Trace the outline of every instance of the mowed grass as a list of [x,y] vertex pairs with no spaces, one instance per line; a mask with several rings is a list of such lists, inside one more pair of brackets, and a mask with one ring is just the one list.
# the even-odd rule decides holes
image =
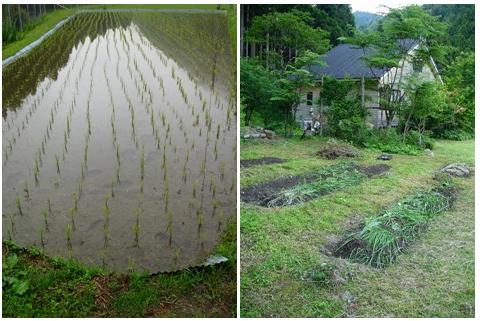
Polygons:
[[[347,316],[380,317],[388,316],[395,317],[474,317],[474,177],[453,179],[460,190],[459,198],[452,209],[441,214],[431,222],[427,230],[418,237],[397,259],[395,263],[384,269],[378,269],[323,254],[333,238],[337,240],[365,218],[379,213],[384,208],[410,195],[416,190],[432,186],[432,172],[451,162],[465,162],[470,166],[474,166],[474,140],[461,142],[437,141],[433,157],[426,155],[415,156],[393,155],[393,159],[387,163],[392,167],[391,174],[366,180],[359,184],[305,203],[283,208],[263,208],[241,203],[241,317],[338,317]],[[288,175],[298,175],[313,169],[334,164],[341,161],[320,159],[313,154],[325,143],[325,138],[302,140],[294,139],[259,142],[241,142],[241,160],[270,156],[285,158],[285,163],[253,167],[241,170],[241,186],[244,187]],[[336,276],[331,284],[319,283],[304,277],[324,266],[333,267]],[[370,150],[362,150],[362,156],[356,161],[362,166],[381,162],[375,159],[381,152]]]
[[[230,223],[214,253],[225,256],[230,260],[219,265],[200,268],[193,268],[173,273],[166,273],[149,276],[135,273],[126,274],[110,273],[99,268],[88,268],[70,260],[46,257],[37,249],[23,249],[4,241],[2,255],[3,261],[2,270],[4,283],[2,301],[3,305],[2,316],[7,317],[189,317],[234,317],[236,313],[236,223]],[[5,286],[5,279],[12,280],[12,284]]]

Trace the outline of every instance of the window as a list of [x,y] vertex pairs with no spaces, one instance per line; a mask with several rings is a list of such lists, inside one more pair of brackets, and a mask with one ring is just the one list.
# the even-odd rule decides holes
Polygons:
[[307,105],[312,105],[313,97],[313,92],[308,92],[307,95]]
[[413,68],[414,72],[421,72],[422,70],[423,65],[423,61],[421,59],[415,58],[413,60]]

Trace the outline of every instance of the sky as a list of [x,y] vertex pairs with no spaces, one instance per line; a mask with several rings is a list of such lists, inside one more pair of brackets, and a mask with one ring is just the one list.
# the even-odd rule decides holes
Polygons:
[[386,8],[382,8],[382,5],[388,5],[388,7],[396,8],[402,6],[404,6],[410,4],[406,2],[392,1],[393,2],[387,1],[359,1],[351,4],[352,10],[352,12],[359,11],[365,11],[374,13],[385,12],[386,12]]

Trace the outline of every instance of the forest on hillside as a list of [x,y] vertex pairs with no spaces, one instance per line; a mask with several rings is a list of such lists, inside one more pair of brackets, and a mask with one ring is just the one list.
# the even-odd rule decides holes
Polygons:
[[316,64],[322,65],[322,55],[340,43],[351,43],[376,54],[369,55],[365,60],[370,67],[387,70],[398,65],[402,55],[408,54],[408,50],[400,45],[402,39],[411,39],[419,44],[418,58],[422,64],[431,64],[431,57],[438,68],[441,81],[418,84],[392,84],[402,87],[402,99],[392,99],[393,86],[384,90],[380,101],[386,112],[399,119],[398,126],[374,129],[364,126],[365,111],[360,108],[359,97],[347,98],[343,94],[348,86],[347,82],[330,79],[330,86],[323,86],[326,96],[331,96],[329,113],[325,116],[328,129],[325,134],[346,140],[360,146],[371,146],[390,151],[412,151],[430,146],[430,138],[442,138],[460,140],[473,138],[474,131],[474,5],[413,5],[390,10],[367,28],[356,28],[354,15],[349,5],[242,5],[241,40],[243,49],[241,63],[241,126],[261,126],[289,136],[301,133],[294,117],[297,107],[307,99],[302,89],[319,84],[307,67]]

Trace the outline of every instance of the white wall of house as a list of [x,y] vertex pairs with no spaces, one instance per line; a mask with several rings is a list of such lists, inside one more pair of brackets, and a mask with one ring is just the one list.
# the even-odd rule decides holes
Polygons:
[[[416,50],[412,50],[407,58],[403,63],[403,72],[400,72],[400,68],[393,68],[386,73],[378,82],[366,81],[365,88],[365,106],[369,111],[369,115],[366,119],[366,122],[377,128],[386,126],[386,112],[378,109],[379,105],[379,87],[383,83],[388,84],[395,77],[397,85],[400,80],[404,83],[407,81],[408,76],[413,74],[422,81],[433,81],[437,80],[434,71],[435,66],[433,61],[423,65],[420,70],[414,70],[413,58]],[[311,120],[310,110],[313,109],[313,113],[317,116],[322,110],[325,114],[328,110],[328,106],[320,106],[319,102],[320,94],[320,81],[317,87],[306,88],[302,91],[306,98],[308,91],[313,93],[312,106],[305,101],[298,106],[296,114],[296,121],[302,129],[305,120]],[[393,126],[398,126],[398,118],[395,116],[391,124]],[[358,92],[352,94],[360,94],[361,88],[361,82],[359,79],[357,88]]]
[[[404,85],[409,75],[415,74],[418,79],[422,81],[436,81],[435,73],[433,71],[434,67],[431,65],[435,63],[432,61],[422,66],[421,70],[415,71],[413,62],[415,54],[415,49],[409,53],[407,58],[402,61],[399,65],[399,67],[395,67],[391,69],[381,77],[379,82],[380,84],[384,83],[386,84],[391,83],[394,78],[395,80],[395,84],[399,84],[400,80]],[[401,68],[403,63],[403,72],[401,72],[402,68]]]

